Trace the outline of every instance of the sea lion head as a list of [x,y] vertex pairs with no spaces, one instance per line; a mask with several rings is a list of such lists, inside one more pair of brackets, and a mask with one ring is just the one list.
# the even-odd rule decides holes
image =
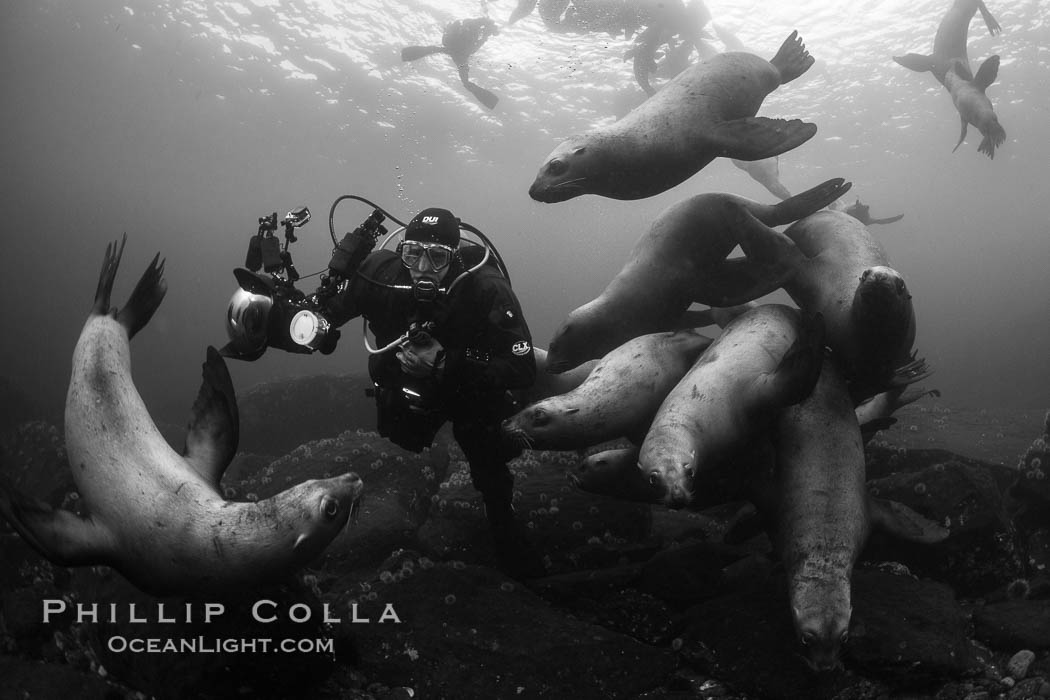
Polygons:
[[567,477],[576,488],[587,492],[630,501],[649,503],[661,503],[659,490],[652,487],[637,463],[638,448],[623,448],[604,451],[584,458]]
[[647,486],[654,501],[673,509],[679,509],[687,506],[693,501],[693,478],[695,474],[695,456],[679,464],[667,458],[661,460],[653,467],[647,467],[639,460],[638,467],[646,481]]
[[891,362],[897,353],[907,351],[914,339],[914,319],[912,297],[902,276],[895,270],[886,266],[873,266],[862,271],[854,297],[851,312],[855,326],[859,331],[866,345],[887,348],[894,357],[885,358]]
[[572,136],[561,143],[545,160],[529,190],[530,197],[538,202],[551,203],[562,202],[593,191],[590,180],[593,176],[592,155],[595,149],[589,148],[586,136]]
[[534,449],[541,445],[543,449],[558,449],[564,447],[562,440],[566,437],[571,438],[576,431],[567,426],[565,418],[578,412],[579,408],[565,405],[557,396],[530,405],[501,423],[501,433],[515,445],[528,449]]
[[363,489],[363,483],[357,474],[351,472],[340,476],[321,480],[314,479],[303,482],[278,494],[271,499],[281,515],[282,520],[294,529],[295,538],[292,546],[295,562],[304,563],[318,556],[343,529],[355,511]]
[[849,626],[852,610],[850,600],[850,586],[848,578],[831,577],[807,580],[800,577],[792,581],[791,599],[794,625],[804,660],[811,669],[818,672],[834,670],[841,665],[840,652],[849,635]]

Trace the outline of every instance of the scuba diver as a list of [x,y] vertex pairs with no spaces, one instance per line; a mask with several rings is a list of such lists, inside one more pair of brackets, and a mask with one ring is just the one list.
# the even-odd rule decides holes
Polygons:
[[488,109],[493,109],[498,102],[498,96],[469,80],[469,58],[482,47],[489,37],[499,33],[496,23],[488,18],[480,17],[453,21],[444,28],[442,39],[442,46],[409,46],[402,49],[401,54],[402,61],[413,61],[435,53],[447,53],[456,65],[462,84]]
[[[293,352],[332,352],[340,334],[336,328],[361,315],[377,341],[367,362],[376,400],[378,434],[415,453],[431,445],[439,428],[451,419],[453,436],[465,453],[474,487],[481,493],[494,538],[499,567],[512,576],[527,578],[545,574],[542,560],[526,539],[512,506],[513,478],[507,463],[522,451],[502,439],[499,423],[519,409],[510,391],[530,387],[537,373],[530,331],[495,248],[461,238],[461,221],[443,208],[426,208],[409,221],[397,250],[373,249],[380,235],[386,233],[379,207],[364,223],[337,243],[320,289],[308,297],[291,287],[292,295],[258,288],[262,279],[242,269],[235,271],[242,288],[232,299],[227,318],[231,339],[222,354],[241,359],[256,359],[268,345]],[[478,230],[463,223],[464,228],[482,236]],[[253,330],[265,324],[264,336]]]

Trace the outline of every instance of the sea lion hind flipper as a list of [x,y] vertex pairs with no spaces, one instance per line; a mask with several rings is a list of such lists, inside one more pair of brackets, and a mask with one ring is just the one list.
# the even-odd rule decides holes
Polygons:
[[851,189],[852,183],[840,178],[832,178],[810,189],[788,198],[772,206],[770,213],[763,223],[769,226],[785,225],[810,215],[836,201]]
[[904,504],[891,500],[873,497],[868,495],[868,510],[872,526],[903,540],[924,544],[932,544],[945,540],[950,534],[949,529],[923,516]]
[[202,366],[203,381],[193,406],[183,454],[186,460],[199,475],[218,490],[223,473],[236,453],[239,437],[239,418],[235,392],[228,370],[219,352],[214,347],[208,346],[206,360]]
[[96,289],[92,313],[96,315],[103,315],[109,312],[112,289],[116,274],[122,255],[126,241],[126,231],[118,246],[116,242],[108,243],[106,249]]
[[810,56],[796,30],[784,41],[776,54],[769,62],[780,72],[782,85],[797,78],[807,71],[814,63],[814,59]]
[[708,133],[708,138],[719,152],[719,156],[748,161],[760,160],[780,155],[797,147],[814,136],[817,131],[817,125],[797,119],[788,120],[763,117],[746,117],[725,121],[713,126]]
[[984,91],[996,80],[1001,58],[997,55],[992,55],[982,63],[972,81],[974,87]]
[[447,53],[447,50],[442,46],[435,46],[410,46],[402,48],[401,53],[401,60],[404,62],[414,61],[427,56],[437,53]]
[[1003,143],[1006,137],[1004,129],[997,122],[983,138],[981,143],[978,148],[978,151],[986,155],[990,158],[994,158],[994,154],[995,148]]
[[108,563],[112,549],[110,531],[89,517],[81,517],[65,510],[53,508],[45,502],[27,496],[21,493],[5,480],[0,480],[0,513],[30,546],[51,562],[61,566],[73,566],[103,564]]
[[153,259],[134,288],[127,302],[117,314],[117,319],[128,332],[129,339],[145,326],[159,306],[163,299],[167,290],[166,283],[163,278],[164,260],[159,260],[159,252]]

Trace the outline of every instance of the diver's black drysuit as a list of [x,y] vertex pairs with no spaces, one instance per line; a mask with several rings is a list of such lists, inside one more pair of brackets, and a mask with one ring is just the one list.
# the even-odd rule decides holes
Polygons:
[[500,439],[499,425],[517,409],[509,390],[528,388],[534,381],[536,369],[530,333],[511,285],[494,265],[487,264],[463,276],[462,247],[443,283],[452,287],[433,301],[418,301],[413,294],[411,276],[396,253],[384,249],[369,255],[338,294],[324,300],[325,314],[336,327],[360,315],[366,319],[379,348],[397,340],[414,323],[431,323],[428,333],[444,347],[444,370],[440,378],[415,378],[403,372],[394,349],[369,357],[369,373],[376,386],[379,434],[406,448],[417,452],[430,445],[437,430],[450,418],[453,424],[453,434],[468,460],[473,486],[483,495],[487,515],[499,538],[501,529],[513,527],[511,501],[514,480],[506,464],[522,451]]

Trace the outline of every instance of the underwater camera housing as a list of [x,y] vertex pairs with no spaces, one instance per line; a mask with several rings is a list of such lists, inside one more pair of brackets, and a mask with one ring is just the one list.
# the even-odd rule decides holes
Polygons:
[[[333,244],[332,255],[326,271],[320,274],[321,285],[312,294],[305,294],[294,286],[301,278],[292,261],[289,244],[298,240],[294,232],[311,220],[311,213],[306,206],[292,209],[279,221],[276,212],[258,219],[258,230],[250,239],[244,267],[233,270],[238,286],[227,307],[226,326],[229,341],[222,351],[224,356],[251,361],[259,358],[269,346],[295,353],[332,352],[340,333],[324,315],[325,302],[343,290],[362,262],[375,249],[380,237],[387,236],[379,247],[384,248],[405,225],[373,203],[357,195],[342,195],[332,204],[329,215],[329,230]],[[494,264],[509,282],[509,276],[501,256],[484,234],[469,224],[460,222],[461,231],[471,232],[480,242],[462,239],[471,248],[482,251],[480,261],[462,273],[449,286],[449,290],[461,278],[488,263]],[[337,241],[334,223],[335,208],[345,199],[354,199],[371,206],[372,210],[361,224]],[[372,354],[389,350],[407,338],[407,334],[399,340],[379,350],[368,348]],[[383,224],[389,218],[400,227],[390,234]],[[284,229],[283,247],[278,239],[278,231]]]

